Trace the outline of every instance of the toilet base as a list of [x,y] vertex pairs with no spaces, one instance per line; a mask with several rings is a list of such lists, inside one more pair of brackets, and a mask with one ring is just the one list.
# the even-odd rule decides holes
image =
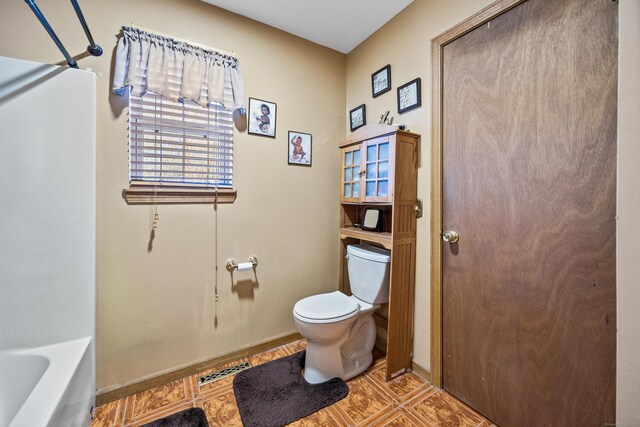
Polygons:
[[328,349],[324,346],[318,348],[311,343],[308,343],[305,358],[305,363],[304,376],[305,380],[311,384],[316,384],[324,382],[337,377],[346,381],[358,375],[366,370],[371,364],[373,360],[373,356],[372,351],[354,360],[348,360],[342,357],[339,348]]
[[305,367],[304,376],[306,381],[312,384],[320,383],[338,377],[346,381],[365,371],[371,364],[373,360],[372,352],[376,334],[375,322],[369,312],[356,319],[349,331],[336,340],[330,342],[324,341],[316,341],[308,338],[305,360]]
[[347,360],[343,358],[344,374],[343,380],[347,380],[356,376],[368,369],[371,364],[373,360],[373,354],[369,353],[361,358],[353,361]]

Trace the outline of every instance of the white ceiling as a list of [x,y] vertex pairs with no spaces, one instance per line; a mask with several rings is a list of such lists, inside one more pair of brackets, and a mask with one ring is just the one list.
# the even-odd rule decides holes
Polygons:
[[338,51],[348,53],[392,18],[410,4],[414,0],[202,0],[208,3],[277,28]]

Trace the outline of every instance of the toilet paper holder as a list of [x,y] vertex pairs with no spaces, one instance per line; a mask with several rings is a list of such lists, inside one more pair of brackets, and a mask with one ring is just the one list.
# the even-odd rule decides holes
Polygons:
[[234,270],[243,271],[256,268],[258,264],[258,260],[256,256],[250,256],[248,262],[239,264],[235,259],[231,258],[226,261],[226,268],[229,272],[233,272]]

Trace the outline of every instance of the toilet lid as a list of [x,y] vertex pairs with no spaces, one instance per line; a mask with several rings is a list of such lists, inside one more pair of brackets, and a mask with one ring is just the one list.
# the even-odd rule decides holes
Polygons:
[[359,304],[353,299],[338,291],[334,291],[336,292],[314,295],[303,299],[297,302],[294,307],[294,315],[303,320],[313,323],[328,323],[335,322],[349,318],[358,312]]

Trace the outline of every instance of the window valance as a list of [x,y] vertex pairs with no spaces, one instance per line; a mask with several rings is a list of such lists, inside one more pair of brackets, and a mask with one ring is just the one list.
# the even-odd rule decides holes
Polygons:
[[126,87],[130,88],[132,95],[143,96],[148,90],[173,101],[181,101],[189,99],[205,107],[213,103],[222,104],[226,110],[241,109],[244,113],[245,101],[243,81],[238,59],[231,56],[208,50],[166,37],[149,33],[134,27],[123,27],[123,35],[118,43],[114,76],[113,91],[118,94],[124,94]]

